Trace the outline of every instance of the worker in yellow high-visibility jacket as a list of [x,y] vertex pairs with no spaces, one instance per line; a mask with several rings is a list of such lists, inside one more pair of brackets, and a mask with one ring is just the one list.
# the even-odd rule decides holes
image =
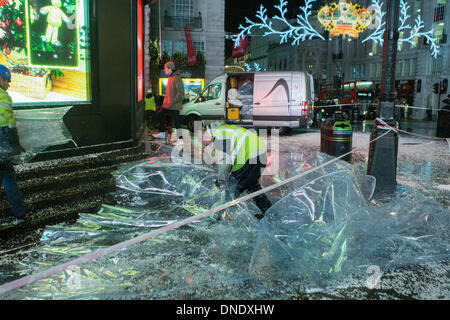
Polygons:
[[145,111],[156,111],[156,109],[155,98],[151,90],[149,90],[146,96],[145,101]]
[[[264,142],[253,132],[237,125],[221,125],[212,131],[212,139],[216,150],[223,155],[219,159],[218,177],[216,183],[219,187],[224,185],[229,179],[234,180],[237,184],[235,195],[237,197],[244,191],[251,193],[255,192],[261,189],[260,181],[261,172],[265,166],[266,160],[266,148]],[[261,219],[272,204],[265,194],[261,194],[254,198],[256,205],[261,211],[263,215],[256,215],[257,218]]]
[[0,65],[0,178],[6,193],[7,199],[12,208],[13,214],[16,218],[14,222],[19,223],[23,222],[25,218],[25,205],[23,201],[22,196],[17,184],[16,177],[13,165],[10,160],[12,156],[19,154],[24,150],[20,144],[15,121],[13,115],[12,100],[6,90],[9,88],[9,84],[11,80],[11,74],[8,68],[3,65]]
[[151,127],[155,126],[156,121],[157,119],[155,97],[150,89],[146,94],[145,101],[145,119],[147,123],[147,126]]

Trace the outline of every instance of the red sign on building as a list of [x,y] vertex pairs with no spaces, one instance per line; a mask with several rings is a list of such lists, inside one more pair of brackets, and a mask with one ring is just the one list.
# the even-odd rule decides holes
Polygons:
[[244,35],[244,38],[239,41],[239,45],[237,46],[234,45],[233,47],[232,54],[232,58],[236,58],[244,56],[246,53],[246,52],[248,45],[248,36]]
[[184,27],[186,40],[187,46],[187,52],[186,65],[195,65],[197,62],[196,55],[192,42],[189,31],[187,26]]

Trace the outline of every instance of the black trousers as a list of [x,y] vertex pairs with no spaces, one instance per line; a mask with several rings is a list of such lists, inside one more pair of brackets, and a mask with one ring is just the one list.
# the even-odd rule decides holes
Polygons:
[[162,109],[161,107],[159,114],[160,117],[159,122],[159,131],[164,133],[167,122],[167,118],[169,117],[171,122],[172,128],[172,129],[176,128],[180,128],[180,123],[179,112],[178,110],[174,110]]
[[[250,193],[257,192],[255,191],[261,190],[261,186],[259,182],[261,175],[261,169],[265,166],[258,157],[256,164],[250,164],[248,160],[241,169],[231,173],[231,177],[237,184],[236,192],[235,196],[237,197],[243,192],[247,190]],[[255,197],[254,200],[257,206],[262,212],[263,214],[269,209],[271,205],[270,201],[264,193]]]

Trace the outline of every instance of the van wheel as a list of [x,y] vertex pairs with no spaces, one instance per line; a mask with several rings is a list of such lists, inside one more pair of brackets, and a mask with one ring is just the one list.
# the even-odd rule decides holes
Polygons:
[[192,115],[187,118],[187,127],[189,131],[193,133],[194,131],[194,125],[195,121],[200,121],[200,118],[197,116]]

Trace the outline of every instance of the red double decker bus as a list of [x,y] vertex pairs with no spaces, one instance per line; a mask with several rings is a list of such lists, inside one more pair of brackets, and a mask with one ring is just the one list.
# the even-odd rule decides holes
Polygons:
[[317,96],[319,100],[317,104],[319,106],[332,105],[336,105],[336,107],[326,111],[327,114],[333,113],[338,109],[340,109],[347,113],[349,118],[350,118],[352,110],[357,108],[360,117],[365,114],[375,102],[375,85],[373,81],[359,80],[351,80],[353,81],[343,82],[337,90],[333,84],[322,84]]
[[345,104],[354,104],[375,103],[375,86],[372,81],[358,80],[352,80],[354,81],[344,82],[341,86],[341,94],[340,103]]
[[340,90],[341,89],[336,89],[333,84],[322,84],[319,91],[317,95],[318,100],[321,105],[326,105],[331,103],[335,104],[339,104]]

